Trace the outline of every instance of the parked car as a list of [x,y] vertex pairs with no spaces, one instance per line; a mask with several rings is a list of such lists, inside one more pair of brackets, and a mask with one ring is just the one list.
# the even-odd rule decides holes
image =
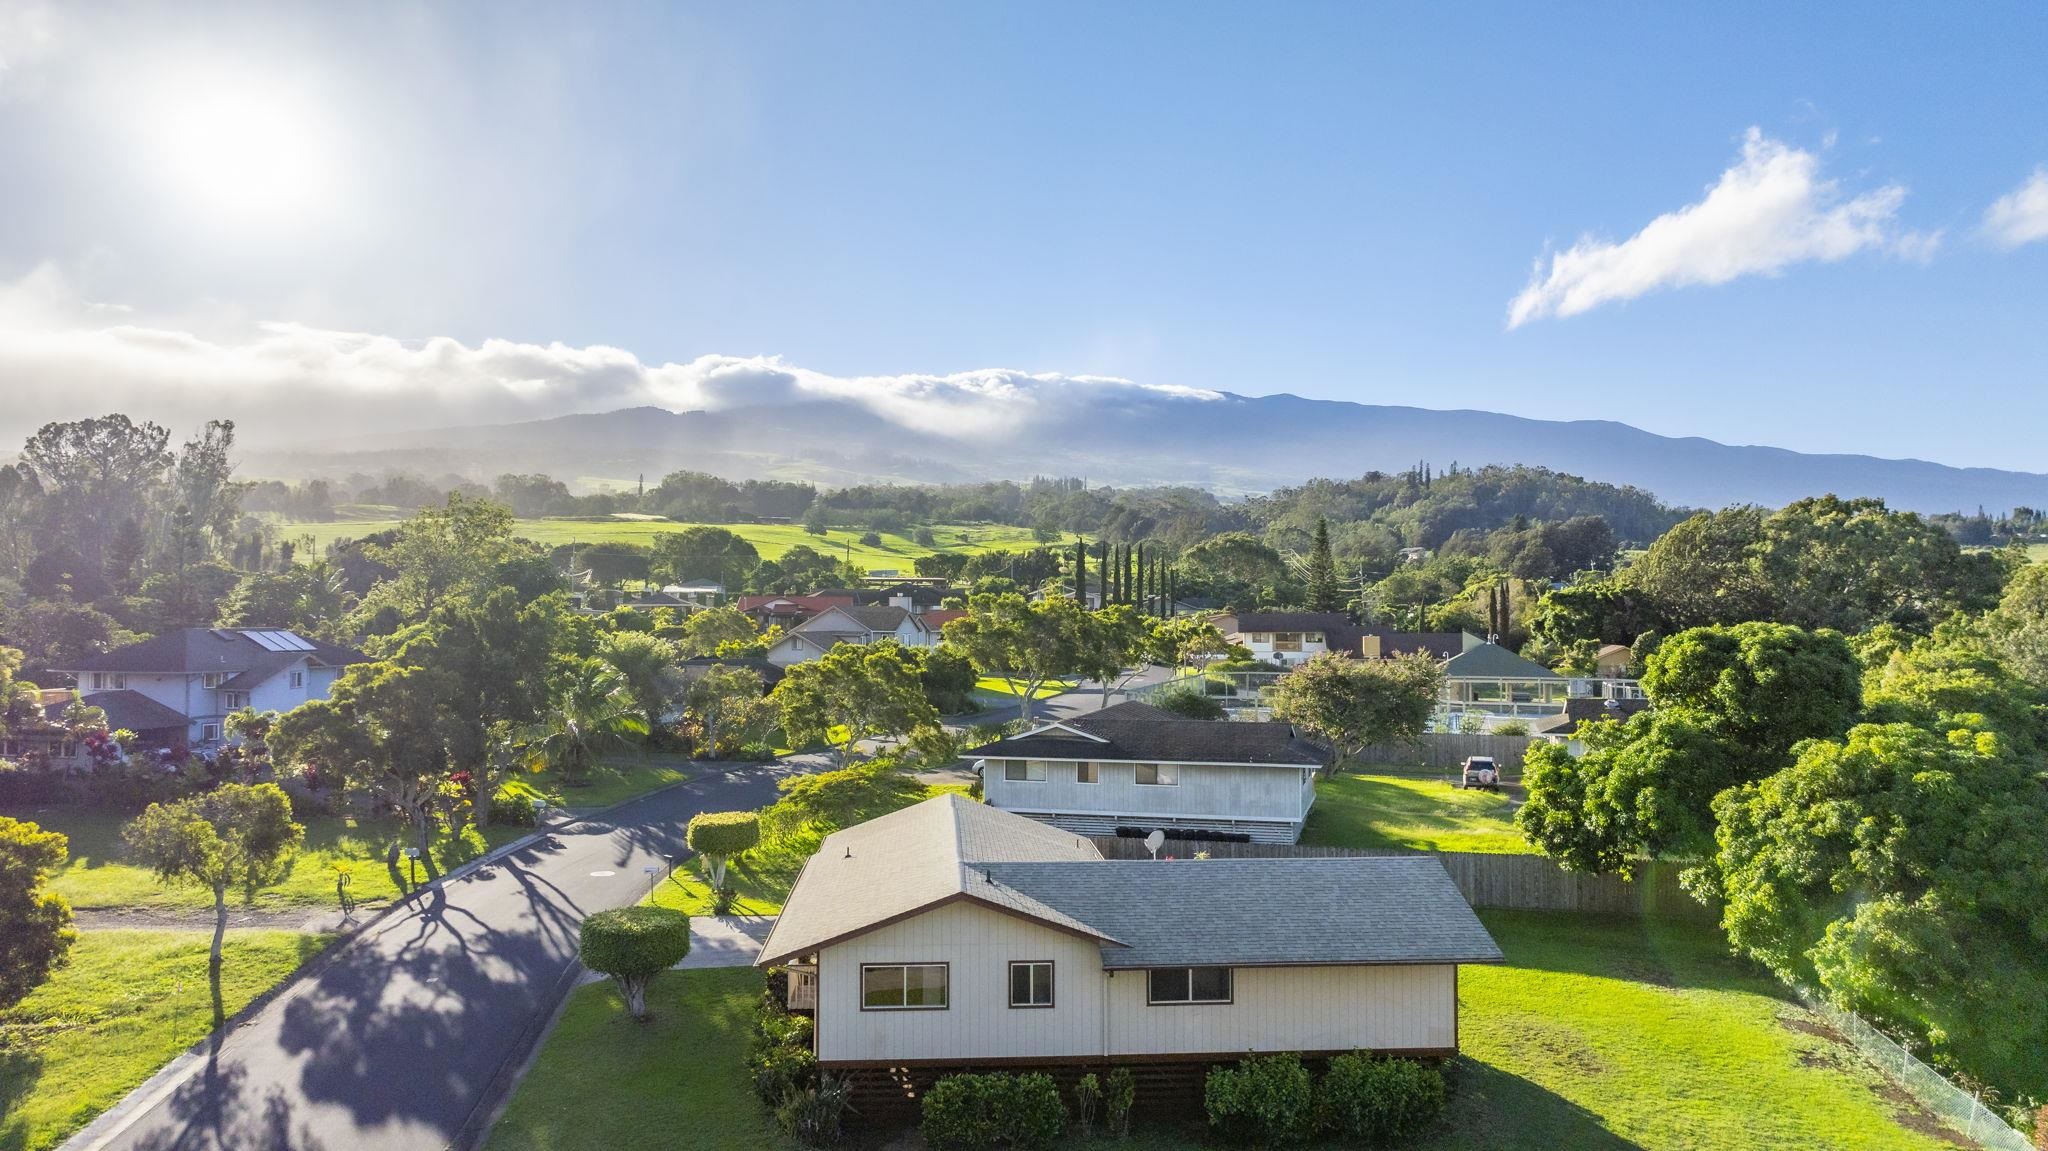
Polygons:
[[1480,789],[1498,792],[1500,788],[1499,770],[1494,758],[1486,756],[1467,757],[1463,762],[1459,787],[1466,789]]

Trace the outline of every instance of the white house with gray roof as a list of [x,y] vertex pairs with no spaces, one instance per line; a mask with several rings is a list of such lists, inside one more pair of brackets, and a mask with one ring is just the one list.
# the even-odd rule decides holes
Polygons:
[[1261,842],[1296,842],[1315,799],[1314,781],[1328,754],[1286,723],[1205,721],[1179,717],[1135,700],[1054,723],[974,749],[985,796],[990,805],[1088,835],[1202,831]]
[[938,635],[922,615],[903,606],[891,605],[843,605],[828,607],[787,632],[768,648],[767,659],[778,666],[787,666],[819,658],[834,646],[843,643],[863,644],[893,639],[907,647],[928,647],[937,645]]
[[1224,1061],[1259,1052],[1297,1052],[1312,1056],[1357,1050],[1435,1056],[1456,1052],[1458,965],[1501,962],[1503,956],[1439,862],[1427,855],[1361,858],[1106,861],[1086,837],[947,794],[828,836],[807,862],[765,944],[759,965],[790,965],[792,1006],[815,1012],[815,1052],[824,1070]]
[[286,712],[309,700],[325,698],[341,668],[366,659],[360,652],[277,628],[194,628],[177,630],[77,661],[75,666],[56,669],[74,677],[81,702],[107,709],[110,725],[144,732],[134,724],[149,722],[149,730],[182,731],[182,740],[196,746],[220,741],[226,716],[241,709]]

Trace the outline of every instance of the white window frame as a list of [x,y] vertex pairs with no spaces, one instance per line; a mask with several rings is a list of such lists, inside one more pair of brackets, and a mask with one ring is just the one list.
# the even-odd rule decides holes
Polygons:
[[218,742],[221,738],[221,724],[208,722],[201,725],[201,742]]
[[1002,761],[1004,768],[1004,778],[1006,782],[1045,782],[1047,777],[1046,765],[1045,761],[1008,759]]
[[112,678],[113,689],[120,690],[127,688],[127,677],[121,673],[115,673]]
[[206,672],[200,674],[201,688],[210,690],[219,688],[226,678],[226,673],[220,672]]
[[103,672],[95,672],[90,673],[89,682],[91,689],[96,690],[106,689],[107,683],[107,674]]
[[305,674],[303,670],[295,670],[290,673],[289,680],[289,686],[296,689],[304,687]]
[[[1178,765],[1165,763],[1142,763],[1134,765],[1134,785],[1139,786],[1178,786]],[[1148,768],[1153,772],[1154,778],[1148,781],[1143,777]]]
[[1082,785],[1100,785],[1100,765],[1091,761],[1076,761],[1076,783]]
[[249,706],[249,693],[245,691],[225,691],[223,695],[223,709],[227,711],[234,711]]
[[[950,964],[945,962],[912,962],[908,963],[891,963],[861,964],[859,970],[859,1011],[915,1011],[948,1010],[950,1006]],[[939,986],[942,1002],[935,1004],[908,1004],[908,971],[913,968],[936,969],[942,973]],[[901,973],[900,989],[905,1002],[893,1005],[885,1004],[871,1005],[868,1001],[869,972],[895,970]]]

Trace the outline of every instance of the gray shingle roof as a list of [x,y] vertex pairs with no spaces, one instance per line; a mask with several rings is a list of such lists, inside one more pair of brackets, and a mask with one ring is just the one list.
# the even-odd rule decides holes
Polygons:
[[1439,862],[1428,856],[1315,859],[1251,859],[1162,862],[1104,861],[1089,841],[1033,820],[948,794],[827,836],[800,876],[756,963],[779,963],[951,901],[968,899],[1098,940],[1105,969],[1184,965],[1245,966],[1501,962],[1502,954]]
[[[188,727],[189,719],[174,709],[131,689],[118,689],[82,694],[78,702],[104,710],[109,730],[127,730],[139,733],[175,728],[182,731]],[[54,723],[60,721],[71,701],[67,699],[45,706],[45,717]]]
[[1362,653],[1362,638],[1369,635],[1379,637],[1383,654],[1402,654],[1421,651],[1446,660],[1464,650],[1465,636],[1464,632],[1403,632],[1385,628],[1355,624],[1343,613],[1297,612],[1245,612],[1216,618],[1217,626],[1226,633],[1317,631],[1324,633],[1326,648],[1356,656]]
[[1134,700],[1061,722],[1062,726],[1088,733],[1080,736],[1056,726],[1038,733],[1010,737],[973,750],[976,757],[1303,766],[1321,766],[1326,754],[1287,723],[1214,721],[1181,718]]
[[953,899],[969,899],[1097,939],[1100,932],[1031,896],[990,883],[972,867],[999,860],[1101,860],[1100,853],[1085,838],[948,793],[827,836],[804,868],[764,946],[758,965],[776,963]]
[[276,666],[282,668],[303,655],[323,664],[339,666],[365,661],[365,655],[348,648],[308,638],[311,650],[293,653],[271,652],[248,636],[247,631],[279,629],[219,629],[191,628],[172,631],[143,641],[76,661],[76,666],[57,669],[64,672],[207,673],[241,673],[273,664],[275,656],[292,656]]
[[1106,969],[1188,965],[1244,966],[1501,962],[1503,955],[1441,864],[1431,855],[1359,858],[1252,859],[1078,863],[994,863],[983,866],[999,885],[1049,904],[1121,941],[1100,948]]
[[1450,659],[1446,664],[1445,671],[1448,678],[1466,678],[1528,680],[1559,680],[1563,677],[1543,666],[1520,656],[1496,644],[1489,643],[1480,645]]

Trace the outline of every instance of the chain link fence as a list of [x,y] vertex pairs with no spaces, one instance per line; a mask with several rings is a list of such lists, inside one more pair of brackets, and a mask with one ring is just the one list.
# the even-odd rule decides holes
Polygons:
[[1872,1062],[1879,1070],[1950,1127],[1979,1146],[1996,1151],[2039,1151],[2034,1141],[2008,1124],[1998,1113],[1916,1058],[1908,1050],[1855,1015],[1839,1010],[1806,988],[1794,989],[1804,1004]]

